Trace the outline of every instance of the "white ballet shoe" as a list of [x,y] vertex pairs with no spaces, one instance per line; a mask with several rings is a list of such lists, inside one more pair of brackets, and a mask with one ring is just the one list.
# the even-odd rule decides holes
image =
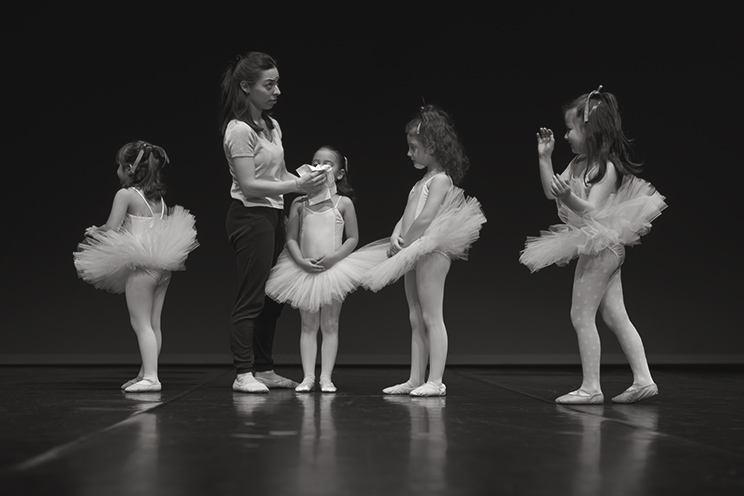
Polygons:
[[295,387],[295,392],[312,392],[315,388],[315,378],[310,376],[306,376],[300,384]]
[[262,393],[264,394],[269,392],[269,388],[254,377],[252,373],[244,373],[242,374],[238,374],[232,385],[232,391],[248,393]]
[[604,404],[604,397],[602,393],[591,394],[580,389],[563,395],[555,399],[555,403],[559,404],[582,405],[589,405]]
[[328,378],[321,377],[320,382],[320,384],[321,392],[328,393],[334,393],[338,390],[337,389],[331,380]]
[[446,387],[443,383],[441,384],[436,384],[432,382],[428,382],[412,390],[410,393],[411,396],[423,397],[442,396],[446,396]]
[[121,385],[121,389],[124,390],[133,384],[142,380],[143,378],[142,376],[138,376],[133,379],[131,379],[123,384]]
[[147,379],[143,379],[137,382],[136,382],[124,389],[125,392],[156,392],[161,391],[161,383],[158,381],[154,381]]
[[642,387],[634,388],[631,386],[622,393],[612,398],[612,403],[623,404],[629,404],[638,402],[645,399],[649,398],[658,394],[658,386],[654,383]]
[[399,384],[385,388],[382,392],[389,395],[408,395],[417,387],[412,385],[407,381],[407,382]]
[[269,388],[296,388],[299,384],[292,380],[277,374],[272,370],[271,371],[259,372],[255,372],[255,379]]

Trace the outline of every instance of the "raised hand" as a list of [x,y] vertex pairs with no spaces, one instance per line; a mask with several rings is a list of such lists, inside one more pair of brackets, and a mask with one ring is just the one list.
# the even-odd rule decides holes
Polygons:
[[554,149],[555,141],[552,130],[548,128],[540,128],[540,131],[536,135],[537,139],[538,151],[538,155],[541,156],[550,157]]
[[571,193],[570,185],[562,178],[558,175],[554,175],[552,179],[550,189],[551,193],[555,198],[564,199]]

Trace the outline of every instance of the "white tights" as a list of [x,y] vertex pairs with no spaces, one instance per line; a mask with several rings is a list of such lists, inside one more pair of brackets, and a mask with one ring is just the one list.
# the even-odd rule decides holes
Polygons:
[[319,327],[322,334],[321,357],[321,379],[326,378],[330,381],[337,355],[338,343],[339,319],[342,305],[341,301],[335,301],[321,307],[319,311],[315,312],[300,310],[301,324],[300,348],[304,377],[315,377],[315,371],[317,352],[317,335]]
[[125,289],[126,299],[131,325],[137,337],[142,363],[138,378],[158,382],[158,359],[162,345],[161,314],[166,293],[170,280],[170,273],[166,271],[146,270],[137,270],[128,278]]
[[436,252],[423,256],[418,262],[416,268],[405,274],[405,289],[409,310],[409,318],[412,331],[411,362],[411,370],[408,382],[415,387],[427,382],[425,375],[428,362],[429,370],[428,381],[438,385],[442,384],[448,350],[448,338],[443,316],[443,305],[445,281],[452,261],[446,256]]
[[597,309],[609,329],[615,334],[632,370],[634,378],[633,386],[644,386],[653,383],[646,358],[643,344],[639,334],[629,319],[624,303],[621,279],[621,259],[609,248],[593,256],[581,255],[577,264],[574,279],[571,314],[571,319],[577,335],[582,366],[583,378],[581,389],[592,394],[601,392],[600,379],[600,361],[601,347],[596,322]]

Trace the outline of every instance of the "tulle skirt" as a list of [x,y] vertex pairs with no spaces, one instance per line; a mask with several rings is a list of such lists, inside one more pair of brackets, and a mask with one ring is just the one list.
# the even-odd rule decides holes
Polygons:
[[534,272],[552,264],[562,266],[582,254],[594,255],[605,249],[620,245],[631,246],[640,243],[640,238],[650,230],[652,222],[667,206],[662,195],[649,183],[634,176],[628,176],[616,193],[611,197],[601,209],[584,216],[578,215],[559,203],[559,215],[564,223],[551,226],[536,237],[528,237],[521,253],[519,261]]
[[320,307],[335,301],[343,301],[349,294],[357,289],[363,276],[373,267],[387,259],[386,252],[389,246],[389,239],[373,242],[357,250],[335,264],[330,269],[316,273],[308,273],[296,264],[285,248],[272,269],[266,285],[266,294],[276,301],[288,303],[293,307],[309,311],[318,311]]
[[395,282],[407,272],[413,269],[420,258],[425,255],[436,252],[441,253],[453,259],[467,260],[468,249],[479,237],[480,230],[486,219],[478,200],[472,197],[466,197],[463,190],[452,186],[445,197],[437,215],[423,235],[408,246],[373,268],[362,280],[362,286],[367,289],[376,292],[386,286]]
[[73,253],[75,266],[79,277],[97,288],[114,293],[123,293],[128,277],[137,269],[176,271],[185,269],[187,255],[199,245],[196,239],[195,219],[188,211],[179,206],[174,206],[164,219],[154,218],[152,226],[144,232],[138,235],[133,234],[127,218],[121,230],[98,232],[78,245],[78,250]]

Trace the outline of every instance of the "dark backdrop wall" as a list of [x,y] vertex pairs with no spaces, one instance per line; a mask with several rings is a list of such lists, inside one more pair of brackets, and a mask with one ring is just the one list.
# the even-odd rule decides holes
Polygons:
[[[525,2],[525,7],[470,8],[436,13],[357,3],[344,10],[296,10],[277,4],[265,9],[216,2],[187,12],[130,3],[108,14],[81,9],[37,7],[14,20],[4,43],[5,147],[3,294],[0,363],[105,363],[137,361],[137,349],[123,297],[100,292],[77,279],[71,255],[86,226],[105,222],[117,186],[113,156],[123,143],[142,138],[165,147],[173,163],[167,168],[168,203],[185,205],[196,215],[200,246],[189,258],[187,271],[175,274],[164,309],[164,362],[229,363],[227,324],[235,288],[233,255],[223,229],[230,182],[218,127],[219,85],[225,65],[239,52],[259,49],[279,60],[282,96],[274,114],[283,128],[287,167],[291,170],[310,160],[318,146],[334,143],[348,154],[363,244],[389,235],[403,208],[408,190],[420,176],[406,156],[404,126],[423,100],[439,104],[453,115],[473,164],[462,187],[482,202],[488,221],[467,262],[454,262],[446,285],[445,315],[450,337],[450,363],[565,363],[579,360],[569,309],[573,267],[550,267],[531,275],[517,260],[525,238],[557,221],[554,204],[541,195],[534,137],[539,126],[551,127],[560,138],[564,132],[561,105],[601,84],[621,102],[626,130],[646,167],[643,175],[666,196],[669,206],[639,246],[630,249],[623,271],[626,304],[654,363],[742,362],[744,342],[740,329],[741,251],[737,238],[742,163],[739,151],[741,29],[728,29],[730,14],[707,2],[692,11],[620,4]],[[342,312],[340,363],[407,363],[410,335],[401,281],[377,294],[359,291],[349,297]],[[299,316],[287,306],[280,321],[275,349],[281,363],[298,363]],[[606,363],[623,360],[614,337],[601,326]],[[559,138],[553,162],[561,169],[571,158],[568,146]]]

